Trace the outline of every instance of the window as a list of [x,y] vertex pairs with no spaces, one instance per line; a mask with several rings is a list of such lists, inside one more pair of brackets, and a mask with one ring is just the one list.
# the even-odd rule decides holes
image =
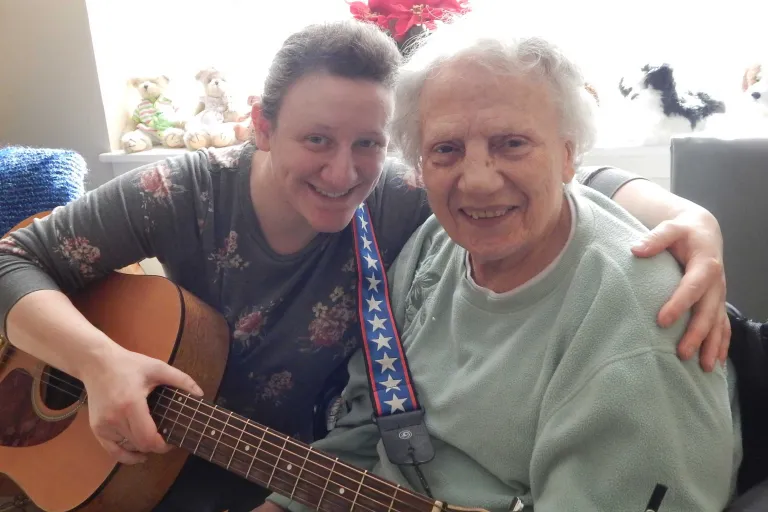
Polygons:
[[[601,98],[602,109],[612,126],[608,133],[616,133],[615,126],[622,123],[621,107],[627,103],[618,94],[618,82],[624,70],[633,70],[648,62],[667,61],[673,66],[680,83],[727,100],[740,94],[741,79],[745,66],[768,55],[765,39],[765,6],[754,0],[733,0],[708,4],[689,0],[647,0],[632,2],[609,0],[539,0],[535,2],[514,0],[470,0],[475,10],[493,9],[497,15],[509,20],[510,30],[520,27],[558,42],[580,63],[589,81],[595,85]],[[169,74],[175,80],[177,95],[186,102],[193,101],[201,92],[193,77],[199,69],[212,65],[226,71],[242,96],[258,93],[272,56],[287,35],[308,23],[350,17],[346,0],[159,0],[89,0],[88,6],[99,76],[113,144],[120,117],[128,103],[124,92],[126,80],[134,74]]]

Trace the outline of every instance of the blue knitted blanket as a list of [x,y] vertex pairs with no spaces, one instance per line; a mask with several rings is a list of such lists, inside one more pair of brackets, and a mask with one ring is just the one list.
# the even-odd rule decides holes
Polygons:
[[74,151],[58,149],[32,148],[12,146],[0,148],[0,238],[15,225],[34,214],[64,205],[85,194],[84,184],[87,167],[84,158]]

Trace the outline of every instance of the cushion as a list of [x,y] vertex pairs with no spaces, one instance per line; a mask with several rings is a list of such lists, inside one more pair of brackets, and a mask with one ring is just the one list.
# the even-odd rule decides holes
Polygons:
[[15,225],[34,214],[50,210],[58,206],[62,206],[84,195],[87,166],[81,155],[70,150],[22,147],[16,146],[0,148],[0,236],[6,233]]

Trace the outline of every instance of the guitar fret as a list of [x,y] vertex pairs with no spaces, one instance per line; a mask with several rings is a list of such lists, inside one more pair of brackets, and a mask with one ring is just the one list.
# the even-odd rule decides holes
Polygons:
[[[219,435],[213,448],[210,456],[209,461],[212,461],[214,456],[215,455],[222,437],[225,432],[232,414],[230,411],[222,428],[219,432]],[[214,413],[217,409],[218,411],[217,406],[214,406]],[[236,445],[235,448],[236,451]],[[233,452],[234,455],[234,449]]]
[[361,478],[354,498],[350,507],[350,512],[353,512],[358,498],[359,498],[360,492],[361,488],[362,490],[363,483],[368,472],[367,470],[364,470],[363,474]]
[[[194,454],[197,454],[198,449],[199,449],[202,442],[206,435],[207,430],[212,416],[209,414],[207,414],[207,419],[204,426],[201,432],[195,448],[193,451]],[[194,420],[197,413],[197,408],[195,413],[190,421],[190,424]]]
[[319,501],[317,505],[318,510],[321,508],[324,497],[332,475],[334,474],[335,468],[339,458],[335,458],[332,465],[331,469],[328,473],[325,484],[322,491]]
[[279,453],[278,453],[276,462],[273,467],[272,472],[269,479],[267,483],[267,487],[270,486],[275,473],[281,461],[282,454],[288,441],[288,437],[284,437],[283,441],[284,441]]
[[[168,432],[167,437],[166,435],[165,439],[167,443],[170,438],[170,434],[174,431],[173,430],[177,425],[178,420],[181,414],[179,410],[176,410],[176,419],[171,421],[173,422],[173,426],[171,426],[170,430],[166,427],[161,430],[162,434],[165,434],[166,430]],[[165,407],[163,413],[161,417],[160,423],[161,427],[166,419],[166,415],[169,410],[172,410],[170,406]],[[168,398],[170,404],[174,404],[174,400],[177,396],[177,392],[174,388],[172,398]],[[156,405],[160,403],[160,398],[157,399]],[[165,394],[161,394],[161,398],[165,398]],[[181,396],[179,396],[179,400],[181,400]]]
[[388,508],[388,511],[391,512],[393,509],[396,500],[397,494],[400,489],[400,484],[398,484],[393,493],[391,502]]
[[312,451],[311,445],[307,451],[306,451],[297,477],[293,487],[290,495],[290,499],[293,500],[296,489],[298,485],[301,480],[301,476],[309,456]]
[[[199,407],[203,402],[197,400],[197,404],[192,414],[189,418],[189,422],[187,423],[185,431],[179,444],[182,447],[193,421],[198,412]],[[182,410],[183,408],[185,404],[182,404]],[[192,452],[195,453],[195,451]]]
[[253,455],[251,455],[251,462],[245,476],[246,479],[248,479],[250,475],[251,470],[258,454],[260,448],[269,429],[268,427],[265,427],[262,433],[261,437]]
[[[340,459],[329,457],[307,445],[234,413],[197,399],[173,388],[168,388],[159,395],[160,402],[153,403],[152,414],[166,440],[179,446],[249,480],[287,497],[296,502],[320,510],[358,512],[396,512],[402,510],[411,510],[415,512],[434,512],[435,502],[427,500],[399,485],[387,482],[366,471],[343,464]],[[184,446],[187,437],[191,441]],[[197,440],[192,433],[200,435]]]
[[[242,429],[240,427],[240,433],[233,450],[229,460],[226,466],[226,468],[228,471],[233,460],[235,455],[238,451],[242,438],[246,431],[244,427],[247,427],[247,422]],[[232,417],[232,413],[230,413],[230,418]]]

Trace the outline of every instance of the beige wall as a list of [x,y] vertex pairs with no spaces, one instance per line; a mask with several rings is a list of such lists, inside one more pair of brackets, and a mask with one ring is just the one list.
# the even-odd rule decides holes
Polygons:
[[76,150],[86,159],[90,169],[88,187],[103,183],[112,177],[111,167],[98,161],[99,154],[110,150],[85,0],[0,0],[0,144],[18,144],[42,147],[58,147]]

